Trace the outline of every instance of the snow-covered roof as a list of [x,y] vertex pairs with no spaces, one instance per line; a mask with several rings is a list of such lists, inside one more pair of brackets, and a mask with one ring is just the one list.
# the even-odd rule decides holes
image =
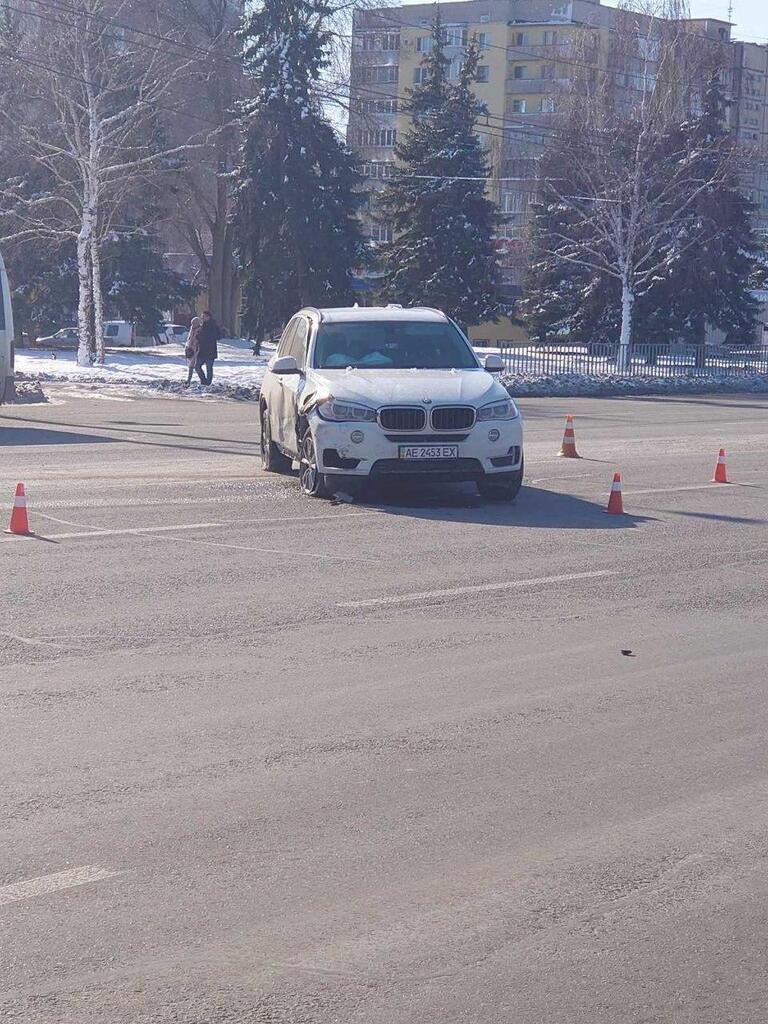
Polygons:
[[373,307],[344,307],[320,309],[315,311],[323,322],[376,321],[421,321],[444,322],[448,319],[445,314],[437,310],[424,307],[416,307],[404,308],[400,306],[389,305]]

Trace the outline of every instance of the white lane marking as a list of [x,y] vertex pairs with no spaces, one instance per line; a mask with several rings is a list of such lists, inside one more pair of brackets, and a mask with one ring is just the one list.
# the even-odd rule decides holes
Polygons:
[[44,895],[58,891],[91,883],[113,877],[119,873],[110,870],[93,866],[86,866],[80,868],[64,871],[26,880],[0,887],[0,906],[22,900]]
[[30,514],[62,525],[66,525],[75,527],[82,529],[96,530],[101,529],[97,526],[63,519],[37,511],[30,510]]
[[0,632],[0,637],[4,637],[29,646],[48,646],[59,647],[63,645],[59,642],[41,640],[39,639],[27,638],[8,632]]
[[358,512],[340,513],[325,516],[291,517],[268,519],[251,519],[229,520],[221,522],[210,522],[116,529],[87,528],[81,532],[60,533],[47,535],[49,540],[63,540],[94,537],[127,536],[205,529],[213,529],[267,523],[281,523],[295,521],[313,522],[317,520],[331,520],[380,514],[378,509]]
[[429,591],[398,596],[337,603],[337,607],[352,608],[359,608],[416,602],[438,598],[460,596],[464,594],[507,590],[530,586],[601,578],[618,575],[617,571],[601,570],[587,572],[526,579]]
[[717,491],[726,491],[733,488],[740,487],[759,488],[761,485],[746,483],[730,483],[725,485],[709,482],[705,484],[660,488],[648,489],[627,489],[623,491],[625,495],[663,494],[670,493],[704,490],[716,492]]

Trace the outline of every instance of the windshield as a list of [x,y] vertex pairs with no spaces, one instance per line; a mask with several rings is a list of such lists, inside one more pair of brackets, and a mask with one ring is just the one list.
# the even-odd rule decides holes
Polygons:
[[456,328],[452,324],[440,322],[399,321],[348,322],[320,324],[315,345],[313,365],[319,369],[344,368],[348,367],[374,369],[470,369],[479,366],[472,351]]

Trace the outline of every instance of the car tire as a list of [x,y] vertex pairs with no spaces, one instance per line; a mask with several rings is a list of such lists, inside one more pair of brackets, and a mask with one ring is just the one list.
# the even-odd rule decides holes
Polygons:
[[522,488],[524,469],[524,465],[521,460],[520,468],[514,472],[487,476],[477,481],[477,489],[483,498],[493,501],[513,502]]
[[271,423],[268,410],[264,405],[261,415],[261,451],[262,467],[264,471],[277,473],[286,472],[291,468],[291,461],[277,446],[272,439],[271,430]]
[[309,497],[322,498],[328,498],[332,496],[331,478],[319,469],[314,439],[310,429],[307,429],[303,435],[299,447],[299,484],[303,493]]

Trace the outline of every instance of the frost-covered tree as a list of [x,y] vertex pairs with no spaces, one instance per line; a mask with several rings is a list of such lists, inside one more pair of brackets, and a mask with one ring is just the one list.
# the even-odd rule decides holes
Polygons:
[[255,88],[255,98],[243,106],[244,139],[235,188],[235,221],[238,239],[244,327],[258,340],[278,330],[301,305],[348,304],[352,299],[352,270],[364,259],[364,244],[357,214],[362,201],[361,179],[354,160],[323,113],[316,92],[333,37],[328,26],[334,10],[326,0],[264,0],[245,20],[243,35],[246,69]]
[[469,45],[457,81],[450,81],[444,47],[444,32],[438,15],[432,27],[431,48],[422,63],[422,82],[411,92],[404,109],[411,119],[411,126],[394,150],[398,163],[382,199],[383,208],[392,225],[394,238],[381,252],[384,274],[383,293],[388,299],[408,305],[424,304],[442,309],[464,326],[497,319],[505,311],[499,299],[499,268],[493,239],[501,219],[496,204],[487,196],[489,165],[474,126],[485,108],[473,93],[480,51],[475,43]]
[[158,111],[173,99],[173,86],[191,62],[174,47],[147,46],[143,37],[121,27],[120,17],[128,12],[127,4],[98,0],[83,0],[62,18],[47,14],[43,20],[34,4],[19,24],[24,52],[35,56],[20,60],[9,54],[14,88],[24,99],[12,109],[0,101],[0,148],[18,160],[19,172],[0,182],[0,238],[12,241],[75,247],[79,277],[78,324],[80,339],[78,362],[87,366],[92,351],[99,362],[104,361],[102,251],[130,198],[146,188],[148,180],[195,147],[191,140],[173,147],[165,143],[159,128]]
[[670,310],[672,334],[692,343],[703,344],[707,327],[714,327],[745,340],[752,334],[759,307],[751,292],[753,274],[759,259],[759,244],[750,219],[752,207],[743,190],[739,174],[741,167],[735,152],[736,142],[725,126],[725,100],[718,79],[712,78],[705,93],[702,114],[681,127],[689,158],[698,165],[701,180],[712,180],[712,186],[699,193],[681,230],[680,246],[690,239],[694,241],[695,257],[672,259],[664,280],[653,290],[656,306]]
[[707,90],[702,115],[662,126],[652,137],[641,119],[618,121],[598,134],[589,132],[580,115],[549,148],[540,165],[540,187],[531,226],[532,260],[522,310],[531,333],[542,341],[565,335],[581,343],[620,341],[619,365],[626,368],[631,338],[652,343],[680,338],[703,345],[707,325],[749,336],[757,310],[749,291],[758,248],[749,221],[749,204],[741,193],[733,142],[722,124],[722,95],[715,79]]

